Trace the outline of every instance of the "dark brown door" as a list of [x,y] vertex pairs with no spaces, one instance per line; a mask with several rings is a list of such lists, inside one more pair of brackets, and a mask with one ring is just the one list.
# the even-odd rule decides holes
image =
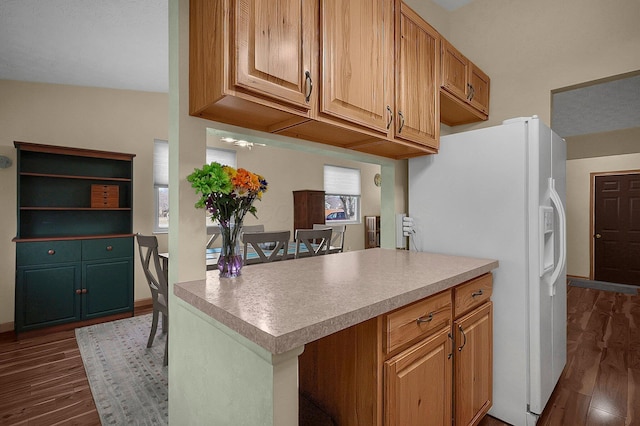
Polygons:
[[636,285],[640,285],[640,174],[626,174],[622,175],[595,176],[595,232],[593,236],[594,240],[594,275],[595,280]]

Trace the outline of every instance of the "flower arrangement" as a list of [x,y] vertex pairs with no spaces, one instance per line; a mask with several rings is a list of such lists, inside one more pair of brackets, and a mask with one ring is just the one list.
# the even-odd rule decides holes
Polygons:
[[256,217],[257,209],[253,204],[256,199],[260,200],[268,185],[264,177],[241,168],[237,169],[215,162],[206,164],[200,169],[195,169],[187,178],[191,185],[201,197],[195,205],[196,208],[205,208],[213,219],[219,223],[223,240],[221,253],[218,264],[221,276],[232,277],[239,275],[242,267],[242,258],[237,247],[238,237],[245,215],[249,213]]

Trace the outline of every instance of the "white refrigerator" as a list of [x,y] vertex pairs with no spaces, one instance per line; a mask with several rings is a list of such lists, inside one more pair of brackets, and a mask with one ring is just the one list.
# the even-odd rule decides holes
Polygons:
[[514,425],[533,425],[544,408],[564,368],[566,360],[566,217],[564,208],[566,197],[566,142],[534,116],[507,120],[501,125],[441,137],[439,154],[409,159],[409,216],[413,217],[414,233],[410,238],[410,249],[414,250],[497,259],[500,266],[494,271],[493,376],[493,405],[488,414]]

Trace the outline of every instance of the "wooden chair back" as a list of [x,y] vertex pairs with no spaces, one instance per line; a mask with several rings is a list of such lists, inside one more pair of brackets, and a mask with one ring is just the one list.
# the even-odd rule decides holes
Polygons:
[[346,225],[335,225],[317,224],[313,224],[313,230],[322,229],[332,229],[332,235],[330,244],[329,253],[338,253],[343,251],[344,247],[344,238],[346,230]]
[[329,252],[332,230],[330,229],[320,229],[316,230],[310,229],[298,229],[295,233],[296,248],[295,253],[295,258],[298,258],[311,256],[324,255]]
[[290,231],[278,231],[276,232],[243,232],[242,239],[244,245],[243,256],[244,264],[246,265],[284,260],[289,259],[288,246],[290,238]]

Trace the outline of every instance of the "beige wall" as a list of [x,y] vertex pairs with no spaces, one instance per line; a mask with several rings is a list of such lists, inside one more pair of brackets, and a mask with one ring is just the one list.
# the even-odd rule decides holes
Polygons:
[[[325,164],[361,169],[361,195],[362,215],[380,215],[380,188],[374,185],[374,175],[380,172],[380,166],[313,153],[272,146],[257,146],[252,149],[237,149],[237,165],[262,175],[267,179],[269,186],[261,201],[254,204],[258,210],[257,219],[249,214],[245,220],[245,225],[264,224],[266,230],[290,230],[293,240],[293,190],[323,190],[323,168]],[[364,248],[364,224],[347,225],[345,236],[345,250],[359,250]],[[229,145],[221,142],[219,137],[211,135],[207,139],[207,146],[229,149]]]
[[594,172],[602,172],[640,170],[640,153],[636,154],[616,155],[606,157],[578,159],[567,161],[567,193],[568,217],[567,236],[568,249],[567,268],[569,274],[582,277],[590,277],[590,255],[589,244],[593,234],[590,224],[591,179],[590,174]]
[[[544,0],[530,1],[516,0],[475,0],[470,4],[451,13],[448,25],[442,32],[450,41],[491,77],[490,120],[486,123],[450,128],[454,132],[497,124],[508,118],[537,114],[545,123],[550,124],[552,90],[633,71],[640,69],[640,27],[636,22],[640,12],[640,3],[636,0],[621,0],[613,2],[605,0]],[[569,275],[589,276],[589,233],[588,229],[589,211],[589,171],[640,169],[639,155],[609,156],[567,162],[568,258],[567,271]],[[640,152],[640,148],[635,140],[635,152]]]
[[[16,234],[16,176],[14,140],[47,144],[134,153],[134,215],[133,232],[152,234],[154,209],[152,164],[154,139],[168,139],[168,94],[163,94],[0,80],[0,154],[10,157],[15,163],[10,169],[0,169],[0,217],[3,225],[0,232],[0,332],[10,328],[14,318],[14,295],[15,243],[10,241]],[[323,164],[329,164],[358,168],[362,170],[362,214],[380,215],[380,188],[373,186],[373,176],[380,171],[380,166],[344,159],[338,155],[330,156],[272,146],[237,150],[238,165],[265,175],[271,185],[262,202],[257,203],[259,221],[249,216],[247,224],[264,223],[268,230],[291,229],[293,224],[292,189],[323,189]],[[362,249],[364,245],[364,226],[360,225],[348,225],[345,248],[353,250]],[[135,301],[151,297],[137,258],[135,263]],[[194,118],[202,130],[195,130],[208,145],[230,149],[215,137],[207,135],[206,127],[217,124]],[[158,234],[160,250],[165,252],[168,247],[168,234]],[[400,196],[398,211],[404,211],[404,197]],[[406,180],[399,179],[399,184],[404,188]]]
[[[167,139],[168,98],[166,94],[92,88],[0,80],[0,153],[15,159],[14,140],[37,143],[134,153],[134,209],[133,232],[152,233],[153,202],[152,161],[154,138]],[[6,329],[14,319],[14,309],[15,243],[10,241],[16,234],[16,169],[15,164],[9,169],[0,170],[2,189],[0,197],[0,218],[3,225],[0,231],[0,315],[0,329]],[[135,299],[151,297],[141,270],[136,262]]]
[[636,0],[618,0],[613,2],[606,0],[539,0],[535,1],[513,0],[477,0],[451,13],[448,29],[443,32],[448,39],[491,77],[491,107],[489,124],[496,124],[507,118],[537,114],[546,123],[550,122],[551,90],[640,69],[640,26],[636,23],[640,12],[640,3]]

